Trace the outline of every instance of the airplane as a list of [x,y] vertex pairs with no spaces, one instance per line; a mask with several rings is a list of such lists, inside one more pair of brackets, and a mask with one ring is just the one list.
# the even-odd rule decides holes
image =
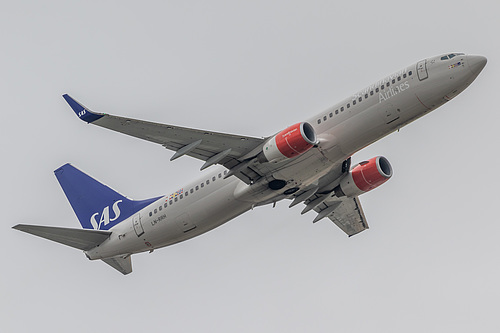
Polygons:
[[102,260],[123,274],[132,273],[131,254],[148,252],[201,235],[258,206],[273,204],[284,199],[292,200],[290,207],[304,203],[302,214],[315,210],[314,224],[326,217],[350,237],[367,229],[368,225],[359,199],[360,195],[376,188],[390,179],[393,174],[392,166],[384,156],[377,156],[351,167],[351,156],[365,147],[421,117],[449,101],[466,89],[476,78],[486,65],[487,59],[483,56],[460,53],[448,53],[419,61],[383,78],[318,114],[267,137],[261,138],[221,133],[150,122],[101,113],[93,112],[65,93],[63,98],[82,121],[159,144],[174,152],[170,161],[185,155],[204,161],[201,171],[217,164],[210,174],[167,195],[143,200],[132,200],[91,177],[70,164],[66,164],[55,170],[55,174],[83,229],[19,224],[12,228],[83,250],[89,260]]

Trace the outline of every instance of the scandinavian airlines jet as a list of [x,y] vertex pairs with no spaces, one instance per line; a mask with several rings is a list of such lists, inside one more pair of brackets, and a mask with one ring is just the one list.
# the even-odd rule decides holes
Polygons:
[[132,271],[131,255],[160,248],[195,237],[219,226],[256,206],[273,203],[285,199],[292,200],[290,207],[300,203],[305,204],[302,214],[312,211],[316,212],[313,223],[327,217],[349,236],[369,228],[358,197],[386,182],[392,175],[392,167],[386,158],[379,156],[359,163],[351,168],[351,156],[359,150],[406,125],[451,100],[471,84],[488,62],[484,56],[451,53],[422,60],[376,82],[317,115],[266,138],[241,136],[155,123],[94,112],[83,106],[68,95],[63,96],[78,117],[86,122],[159,144],[175,152],[170,160],[186,155],[205,161],[200,170],[219,164],[209,176],[187,185],[168,195],[139,201],[127,198],[67,163],[56,170],[55,174],[83,229],[62,228],[19,224],[13,228],[82,250],[90,260],[100,259],[125,275]]

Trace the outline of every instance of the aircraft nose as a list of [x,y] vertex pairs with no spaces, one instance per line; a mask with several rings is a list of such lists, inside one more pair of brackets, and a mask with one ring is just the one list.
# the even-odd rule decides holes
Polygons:
[[483,56],[477,55],[468,55],[467,57],[469,69],[471,70],[473,74],[478,75],[482,70],[485,66],[487,62],[487,58]]

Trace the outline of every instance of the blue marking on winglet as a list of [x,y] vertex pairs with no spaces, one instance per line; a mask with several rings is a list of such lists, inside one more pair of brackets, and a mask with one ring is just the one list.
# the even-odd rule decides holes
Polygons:
[[64,94],[63,97],[73,110],[79,118],[88,123],[91,123],[99,119],[105,115],[102,114],[94,113],[79,103],[70,96],[68,94]]
[[55,174],[65,194],[80,222],[84,229],[104,230],[108,230],[154,202],[162,197],[158,197],[144,200],[132,200],[115,191],[108,186],[103,184],[76,168],[70,164],[66,164],[55,170]]

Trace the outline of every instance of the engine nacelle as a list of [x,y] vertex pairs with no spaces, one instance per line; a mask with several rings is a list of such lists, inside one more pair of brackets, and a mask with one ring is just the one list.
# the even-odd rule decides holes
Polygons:
[[350,170],[348,174],[342,178],[339,185],[335,189],[335,194],[340,197],[343,196],[351,197],[358,196],[371,190],[381,185],[391,178],[393,173],[392,171],[392,167],[387,159],[381,155],[360,163]]
[[265,161],[270,162],[276,162],[298,156],[304,153],[313,147],[316,143],[316,134],[313,127],[308,122],[302,122],[291,126],[275,135],[275,136],[268,140],[263,147],[262,156]]

